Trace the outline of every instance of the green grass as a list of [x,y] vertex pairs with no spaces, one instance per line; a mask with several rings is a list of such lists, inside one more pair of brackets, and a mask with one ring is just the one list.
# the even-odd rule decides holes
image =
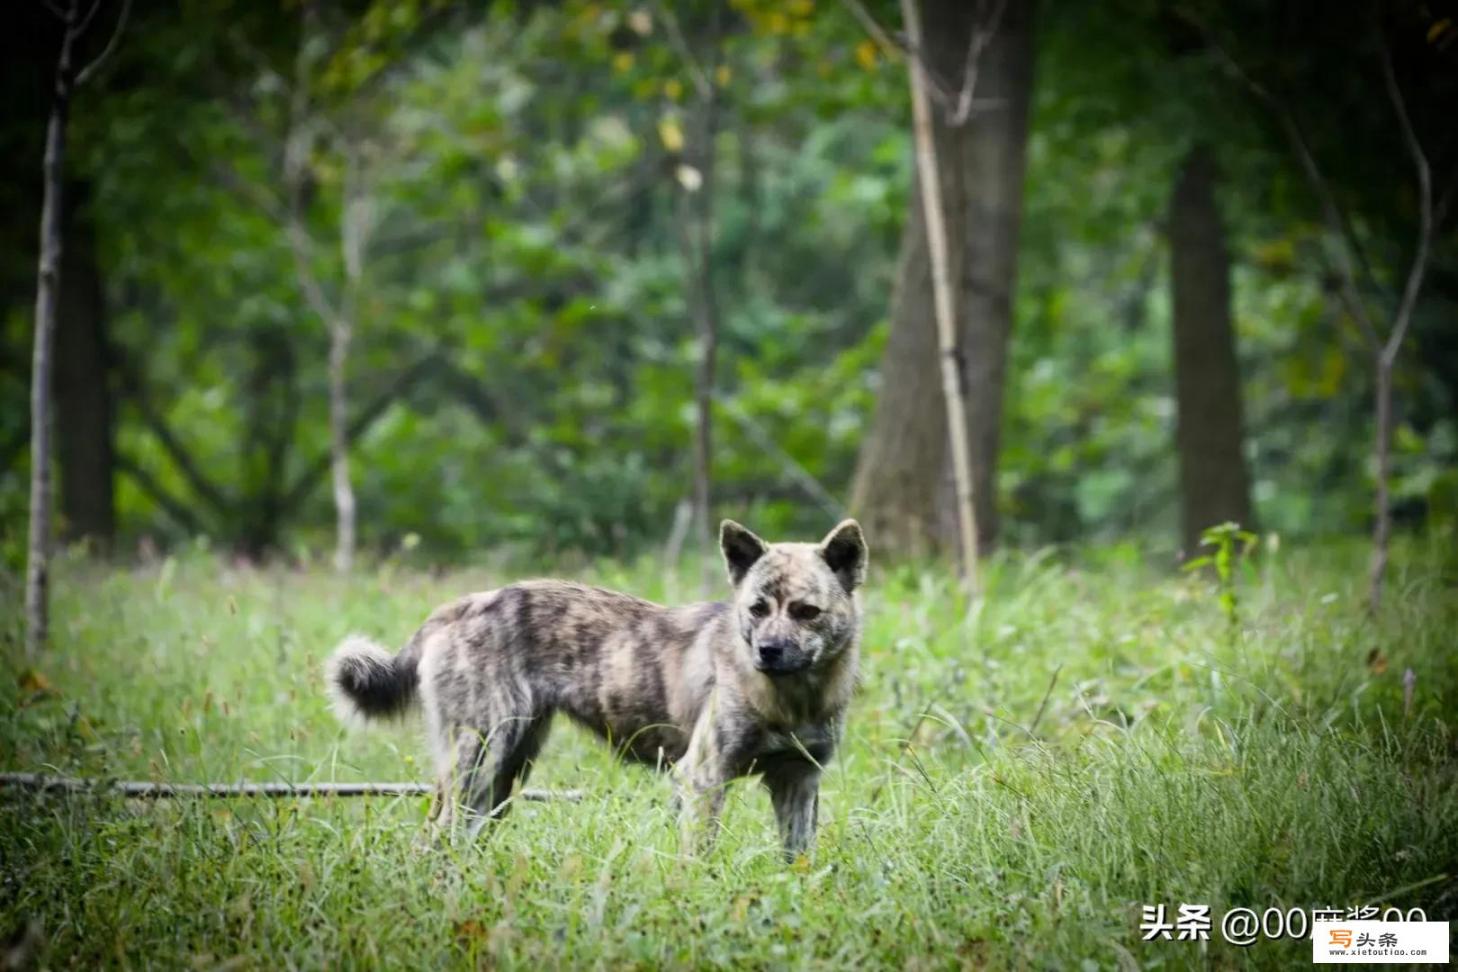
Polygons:
[[[779,862],[766,796],[745,781],[731,791],[722,843],[703,860],[680,857],[666,779],[620,764],[569,726],[559,724],[532,783],[584,790],[582,803],[523,804],[489,840],[465,847],[422,844],[425,798],[141,803],[91,796],[0,795],[0,933],[38,919],[50,967],[699,967],[1278,967],[1310,961],[1308,941],[1261,941],[1251,947],[1139,940],[1141,904],[1289,909],[1380,903],[1458,918],[1458,600],[1448,537],[1400,549],[1384,614],[1375,625],[1361,613],[1362,549],[1354,544],[1282,552],[1241,577],[1240,626],[1231,632],[1209,579],[1151,570],[1126,549],[1008,557],[990,568],[988,595],[969,623],[959,623],[951,578],[935,571],[878,571],[869,586],[864,679],[843,749],[826,777],[818,853],[788,869]],[[436,602],[507,579],[503,570],[434,575],[389,563],[345,583],[321,571],[249,570],[196,554],[136,570],[63,563],[57,580],[53,650],[29,674],[19,660],[18,621],[6,621],[8,677],[0,688],[0,768],[177,781],[426,779],[425,753],[415,727],[348,734],[334,723],[320,691],[320,662],[339,637],[355,629],[400,644]],[[651,596],[665,594],[657,570],[601,565],[575,574]],[[1417,675],[1412,711],[1404,712],[1402,671]],[[18,615],[12,581],[3,613]]]

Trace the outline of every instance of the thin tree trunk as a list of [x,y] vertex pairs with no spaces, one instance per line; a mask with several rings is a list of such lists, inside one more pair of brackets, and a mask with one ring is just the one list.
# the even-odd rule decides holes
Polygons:
[[1177,408],[1176,444],[1179,456],[1182,505],[1182,545],[1187,556],[1198,551],[1203,530],[1230,520],[1254,530],[1247,466],[1244,453],[1240,378],[1231,313],[1229,253],[1214,191],[1216,171],[1207,150],[1197,146],[1184,159],[1171,196],[1168,224],[1171,258],[1173,352]]
[[31,476],[25,605],[27,657],[35,659],[46,646],[48,631],[48,604],[51,509],[51,425],[50,416],[53,349],[56,329],[63,248],[61,217],[63,197],[66,128],[72,85],[72,48],[76,36],[74,0],[68,9],[55,75],[54,99],[48,122],[43,167],[43,189],[31,397]]
[[[1390,53],[1385,46],[1381,52],[1384,84],[1402,132],[1405,145],[1414,166],[1417,186],[1419,224],[1415,251],[1389,334],[1376,355],[1376,484],[1372,555],[1369,572],[1369,610],[1375,614],[1380,608],[1389,554],[1391,519],[1389,488],[1393,426],[1393,368],[1409,327],[1427,270],[1433,235],[1438,219],[1435,215],[1433,183],[1430,163],[1414,128],[1392,64]],[[1445,208],[1446,199],[1437,206],[1439,214]]]
[[[707,249],[709,235],[706,227],[701,251],[692,272],[696,279],[695,317],[699,344],[699,358],[696,372],[693,501],[695,513],[696,532],[707,551],[713,548],[714,536],[710,519],[712,480],[712,408],[718,347],[718,313]],[[709,585],[712,574],[707,564],[712,561],[705,556],[704,587]],[[705,225],[709,218],[706,212],[700,219]]]
[[311,116],[310,82],[317,55],[311,44],[318,36],[318,10],[307,3],[301,7],[300,41],[295,61],[294,87],[290,100],[290,126],[284,150],[284,176],[288,189],[287,233],[294,256],[297,278],[304,298],[327,329],[329,341],[328,365],[329,453],[332,493],[336,515],[335,569],[342,573],[352,570],[356,546],[356,506],[349,468],[350,425],[348,416],[347,368],[366,242],[368,201],[361,191],[359,165],[354,146],[345,144],[346,165],[339,242],[346,277],[335,301],[329,300],[313,266],[314,243],[307,225],[306,187],[310,179],[316,125]]
[[[910,59],[910,69],[917,167],[931,269],[942,383],[949,434],[964,581],[973,592],[977,587],[977,543],[970,447],[947,227],[925,69],[919,57]],[[901,0],[908,42],[911,50],[922,50],[922,36],[916,0]]]
[[115,530],[114,495],[115,452],[110,353],[106,336],[105,304],[93,228],[84,210],[85,185],[73,183],[66,186],[67,211],[63,221],[65,236],[62,275],[66,284],[59,297],[56,343],[59,349],[54,365],[55,446],[60,478],[60,526],[67,541],[85,541],[100,553],[109,549]]
[[329,390],[331,474],[337,529],[334,563],[339,573],[352,570],[356,543],[355,534],[356,519],[355,500],[349,470],[348,408],[346,382],[346,370],[352,327],[346,320],[340,319],[331,323],[329,355]]
[[712,476],[712,399],[717,358],[718,330],[717,314],[713,307],[713,298],[709,294],[708,271],[705,266],[695,271],[699,278],[699,305],[696,314],[699,344],[699,360],[696,374],[695,403],[696,416],[694,450],[694,474],[693,489],[696,531],[708,551],[712,546],[712,526],[710,519]]
[[1380,608],[1389,554],[1391,531],[1391,517],[1389,487],[1391,469],[1392,409],[1392,366],[1383,353],[1375,355],[1375,410],[1376,424],[1374,448],[1375,470],[1374,516],[1369,575],[1368,604],[1371,611],[1375,612]]
[[695,377],[695,422],[692,494],[696,534],[703,545],[701,587],[706,595],[718,573],[707,553],[715,548],[716,541],[710,517],[712,498],[712,418],[719,331],[719,310],[712,269],[715,144],[717,130],[718,92],[709,73],[699,80],[699,129],[691,157],[697,164],[696,175],[680,173],[680,228],[690,303],[698,339],[698,359]]
[[1453,190],[1451,185],[1435,208],[1431,166],[1411,119],[1386,45],[1379,46],[1384,85],[1416,177],[1418,224],[1415,249],[1397,309],[1384,339],[1363,298],[1356,269],[1355,241],[1350,229],[1352,222],[1340,207],[1312,151],[1288,107],[1248,73],[1212,39],[1211,45],[1249,89],[1276,114],[1319,202],[1322,217],[1333,240],[1337,241],[1335,269],[1344,306],[1357,322],[1374,355],[1376,384],[1375,405],[1377,426],[1374,447],[1377,479],[1374,500],[1373,546],[1368,575],[1368,609],[1375,614],[1380,607],[1389,552],[1391,517],[1389,506],[1390,454],[1392,430],[1392,370],[1406,335],[1428,268],[1433,234]]
[[329,383],[331,474],[337,526],[335,568],[342,573],[352,570],[356,548],[356,504],[349,468],[350,435],[347,390],[347,368],[349,351],[358,310],[365,249],[370,220],[368,199],[360,183],[359,162],[352,154],[348,161],[341,224],[341,247],[345,273],[345,282],[338,313],[330,320]]

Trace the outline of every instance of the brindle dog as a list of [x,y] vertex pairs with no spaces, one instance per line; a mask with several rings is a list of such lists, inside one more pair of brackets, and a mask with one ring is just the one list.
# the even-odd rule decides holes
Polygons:
[[865,578],[868,552],[858,523],[844,520],[819,543],[769,543],[728,519],[721,526],[720,543],[734,592],[731,600],[669,608],[617,592],[556,580],[527,581],[461,598],[436,610],[396,656],[368,638],[350,636],[333,654],[326,673],[341,717],[379,719],[421,709],[439,772],[434,819],[448,830],[460,804],[472,836],[491,818],[504,815],[514,783],[525,780],[557,711],[565,714],[608,740],[624,758],[676,770],[687,840],[700,847],[712,841],[727,785],[738,777],[759,774],[770,793],[785,853],[790,859],[812,847],[820,775],[838,743],[857,675],[861,614],[856,593]]

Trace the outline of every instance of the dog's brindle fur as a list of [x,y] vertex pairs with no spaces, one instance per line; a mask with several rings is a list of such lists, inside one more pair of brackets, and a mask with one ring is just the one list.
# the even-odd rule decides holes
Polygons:
[[732,600],[668,608],[616,592],[555,580],[528,581],[461,598],[436,610],[397,656],[357,635],[343,642],[330,660],[328,677],[342,716],[389,717],[419,704],[439,771],[433,819],[448,830],[458,803],[465,809],[473,836],[489,818],[504,815],[513,785],[526,779],[555,712],[563,712],[607,740],[624,758],[676,770],[687,842],[700,847],[712,841],[728,782],[759,773],[770,794],[787,859],[809,849],[814,838],[820,773],[841,737],[844,715],[856,681],[861,617],[855,592],[866,576],[866,547],[858,524],[848,519],[818,544],[767,543],[733,521],[723,521],[720,540],[733,588]]

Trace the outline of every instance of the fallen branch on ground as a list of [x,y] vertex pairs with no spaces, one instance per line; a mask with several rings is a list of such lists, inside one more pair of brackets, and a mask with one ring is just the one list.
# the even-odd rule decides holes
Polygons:
[[[235,797],[302,798],[328,796],[350,797],[369,796],[406,796],[431,794],[434,788],[430,784],[403,782],[375,783],[277,783],[193,784],[82,778],[18,772],[0,772],[0,788],[10,787],[37,792],[75,792],[112,791],[128,797],[150,799],[185,797],[231,798]],[[516,795],[519,799],[542,802],[556,800],[579,802],[582,798],[582,791],[525,789]]]

